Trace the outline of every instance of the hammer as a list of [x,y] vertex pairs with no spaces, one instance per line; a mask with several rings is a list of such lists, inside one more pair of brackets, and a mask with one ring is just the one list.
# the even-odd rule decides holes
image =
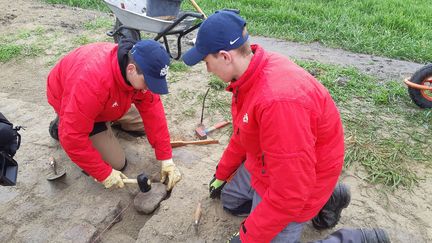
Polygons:
[[208,134],[213,131],[217,129],[221,128],[231,123],[232,122],[227,121],[223,121],[218,123],[206,129],[203,124],[200,124],[195,130],[195,132],[199,139],[202,140],[207,139],[207,134]]
[[151,182],[147,176],[143,173],[139,175],[138,174],[137,179],[122,179],[124,184],[138,184],[140,191],[144,193],[150,191],[151,189]]

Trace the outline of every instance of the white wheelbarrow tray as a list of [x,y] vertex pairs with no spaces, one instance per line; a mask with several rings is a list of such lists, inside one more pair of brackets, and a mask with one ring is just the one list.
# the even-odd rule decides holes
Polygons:
[[[115,15],[125,27],[150,32],[157,33],[161,33],[169,26],[175,22],[173,21],[169,21],[151,17],[146,16],[146,0],[104,0],[104,1]],[[170,31],[171,32],[180,31],[188,28],[192,25],[195,18],[191,17],[187,17]]]

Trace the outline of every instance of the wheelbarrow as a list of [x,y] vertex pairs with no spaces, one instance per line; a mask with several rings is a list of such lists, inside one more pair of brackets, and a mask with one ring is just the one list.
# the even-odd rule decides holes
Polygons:
[[418,106],[422,108],[432,108],[432,64],[428,64],[417,71],[409,78],[405,79],[404,82],[408,87],[408,92],[413,102]]
[[[181,11],[172,19],[167,19],[149,16],[146,8],[147,4],[146,0],[104,0],[116,17],[116,22],[112,31],[107,32],[107,35],[113,37],[115,42],[118,42],[119,38],[126,33],[126,37],[136,40],[141,40],[140,31],[145,31],[157,34],[154,40],[159,41],[162,37],[166,50],[172,59],[178,60],[181,56],[181,38],[199,27],[202,21],[206,16],[194,1],[192,0],[193,5],[200,13],[189,11]],[[177,35],[177,56],[172,56],[167,38],[170,35]]]

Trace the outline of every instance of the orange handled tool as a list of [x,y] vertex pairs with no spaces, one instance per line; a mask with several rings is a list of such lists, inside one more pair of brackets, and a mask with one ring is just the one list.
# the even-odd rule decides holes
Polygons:
[[204,16],[204,19],[207,19],[207,16],[205,14],[194,0],[190,0],[194,8],[200,13]]
[[207,140],[189,141],[184,141],[180,140],[176,141],[171,141],[170,143],[172,147],[173,148],[187,145],[191,144],[196,145],[201,145],[214,144],[218,144],[219,142],[218,140],[214,140],[210,139],[212,140]]

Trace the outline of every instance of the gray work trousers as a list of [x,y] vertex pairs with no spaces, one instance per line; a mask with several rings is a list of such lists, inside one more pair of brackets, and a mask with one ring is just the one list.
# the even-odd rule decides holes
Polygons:
[[[251,186],[250,181],[250,175],[243,163],[231,181],[226,184],[221,193],[221,200],[224,208],[231,212],[241,212],[245,210],[241,208],[250,206],[250,201],[252,201],[251,213],[257,205],[261,202],[261,198]],[[348,229],[344,228],[337,231],[328,236],[326,239],[315,241],[317,243],[356,243],[354,242],[362,243],[362,231],[359,229]],[[272,239],[271,243],[299,243],[300,241],[303,228],[305,222],[292,222],[285,227],[281,232]]]

